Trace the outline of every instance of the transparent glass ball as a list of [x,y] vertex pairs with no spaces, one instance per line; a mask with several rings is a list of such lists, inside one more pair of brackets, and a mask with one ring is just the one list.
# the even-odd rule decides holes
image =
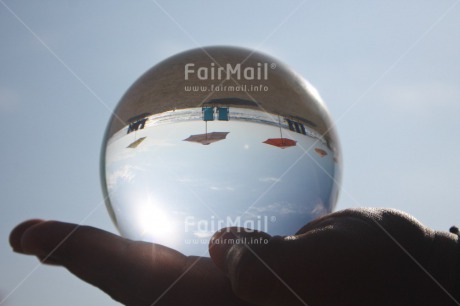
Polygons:
[[332,211],[337,200],[341,173],[341,158],[338,140],[327,110],[317,91],[304,79],[276,59],[255,51],[241,48],[220,46],[194,49],[173,56],[152,67],[130,87],[117,106],[109,122],[103,144],[101,168],[103,189],[108,210],[114,223],[124,237],[162,244],[190,255],[208,256],[208,239],[222,227],[236,226],[265,231],[272,235],[292,235],[311,220]]

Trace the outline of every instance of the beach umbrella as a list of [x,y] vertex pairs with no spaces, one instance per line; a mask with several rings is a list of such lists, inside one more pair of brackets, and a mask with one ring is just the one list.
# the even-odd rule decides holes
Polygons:
[[270,138],[263,142],[264,143],[284,149],[289,147],[296,146],[296,141],[286,138]]
[[212,132],[210,133],[192,135],[186,139],[183,140],[185,141],[194,142],[203,144],[204,145],[208,145],[215,142],[226,139],[226,137],[229,132]]
[[323,157],[327,155],[327,152],[324,150],[317,148],[314,149],[317,154],[321,157]]
[[282,130],[281,125],[281,117],[278,115],[279,130],[280,134],[280,138],[270,138],[263,142],[264,143],[284,149],[289,147],[296,146],[296,141],[287,138],[283,138]]
[[146,137],[142,137],[138,139],[131,143],[127,148],[135,148],[141,143],[145,140]]

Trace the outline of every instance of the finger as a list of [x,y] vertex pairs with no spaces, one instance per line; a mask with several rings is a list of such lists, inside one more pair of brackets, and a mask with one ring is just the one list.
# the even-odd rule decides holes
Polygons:
[[23,222],[14,228],[14,229],[11,233],[9,239],[10,244],[15,252],[22,253],[24,252],[21,245],[21,239],[23,234],[27,229],[36,224],[43,222],[43,220],[39,219],[34,219]]
[[273,237],[263,232],[248,230],[241,228],[225,228],[214,235],[210,242],[210,254],[213,261],[229,278],[234,292],[241,298],[249,302],[259,305],[305,305],[302,296],[296,293],[290,283],[296,282],[295,278],[286,274],[301,268],[301,262],[293,256],[289,259],[279,256],[285,252],[290,254],[293,246],[285,243],[286,239],[278,236]]
[[[296,236],[280,237],[269,237],[264,244],[252,243],[257,237],[265,238],[267,234],[259,232],[248,232],[236,228],[224,229],[214,235],[210,243],[210,253],[213,260],[226,274],[229,278],[235,293],[246,301],[262,305],[375,305],[376,297],[392,296],[384,305],[415,305],[414,301],[426,300],[435,294],[438,300],[445,299],[445,294],[438,288],[433,288],[433,283],[407,253],[413,254],[426,267],[430,267],[424,254],[429,254],[432,234],[406,215],[390,210],[349,210],[329,215],[314,221],[302,228]],[[421,294],[401,296],[401,288],[417,288],[430,288]],[[232,235],[239,238],[242,243],[226,242]]]
[[229,301],[237,305],[241,305],[232,293],[228,280],[212,263],[208,258],[189,258],[176,251],[160,245],[131,241],[101,230],[90,227],[52,221],[45,221],[35,222],[29,221],[18,226],[11,234],[13,243],[20,252],[27,254],[32,254],[63,266],[82,279],[98,287],[103,290],[116,300],[128,305],[150,305],[156,301],[156,305],[227,305]]
[[[221,230],[212,237],[210,244],[210,253],[213,260],[228,276],[234,291],[239,297],[249,302],[262,305],[333,305],[340,304],[354,293],[372,285],[371,281],[358,284],[357,279],[366,280],[361,274],[368,272],[362,266],[372,267],[378,265],[381,258],[375,237],[375,229],[371,229],[366,222],[362,222],[358,219],[346,218],[336,218],[333,216],[316,221],[314,225],[304,227],[297,235],[284,237],[276,236],[272,237],[265,233],[256,231],[246,231],[240,228],[230,228]],[[236,243],[229,239],[232,235],[240,240]],[[370,241],[363,246],[362,241]],[[354,280],[355,284],[349,285]]]

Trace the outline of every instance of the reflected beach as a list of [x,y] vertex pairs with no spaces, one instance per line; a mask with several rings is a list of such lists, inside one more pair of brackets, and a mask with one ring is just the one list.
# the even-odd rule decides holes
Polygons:
[[[273,235],[288,235],[294,233],[312,219],[332,211],[338,196],[341,166],[337,139],[326,110],[314,88],[281,64],[276,62],[276,69],[269,71],[267,80],[244,80],[246,85],[259,83],[269,91],[238,92],[193,92],[184,90],[184,84],[204,84],[199,77],[184,79],[184,64],[193,60],[196,66],[208,64],[209,58],[200,50],[192,50],[168,59],[151,69],[134,84],[123,97],[110,122],[103,147],[102,177],[109,211],[121,234],[131,239],[159,243],[178,250],[188,255],[207,255],[207,245],[213,233],[223,227],[238,226],[266,231]],[[207,48],[217,62],[223,61],[236,64],[246,57],[248,50],[224,47]],[[274,59],[255,53],[247,63],[256,66],[261,61],[274,63]],[[172,81],[175,89],[169,88]]]
[[[218,224],[252,225],[257,229],[284,235],[292,234],[308,221],[331,210],[338,190],[331,177],[335,177],[336,165],[333,152],[317,132],[307,128],[291,131],[289,124],[292,120],[250,109],[228,107],[228,119],[224,120],[206,118],[206,107],[171,111],[146,117],[146,124],[140,129],[131,132],[129,125],[120,130],[107,143],[107,177],[112,206],[117,217],[119,229],[123,235],[134,239],[154,242],[190,252],[198,251],[211,235],[220,228]],[[128,199],[136,199],[140,204],[134,203]],[[117,188],[122,188],[123,192],[117,194]],[[198,239],[200,246],[195,250]]]

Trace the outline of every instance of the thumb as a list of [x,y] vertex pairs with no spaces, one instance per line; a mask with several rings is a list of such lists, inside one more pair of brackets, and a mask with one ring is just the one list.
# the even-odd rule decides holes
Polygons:
[[307,305],[296,292],[297,286],[291,276],[286,274],[296,268],[296,262],[286,262],[280,254],[289,252],[289,238],[277,236],[273,237],[266,233],[259,231],[235,227],[220,229],[210,240],[209,250],[211,258],[218,267],[225,272],[230,281],[235,294],[248,302],[260,305]]

